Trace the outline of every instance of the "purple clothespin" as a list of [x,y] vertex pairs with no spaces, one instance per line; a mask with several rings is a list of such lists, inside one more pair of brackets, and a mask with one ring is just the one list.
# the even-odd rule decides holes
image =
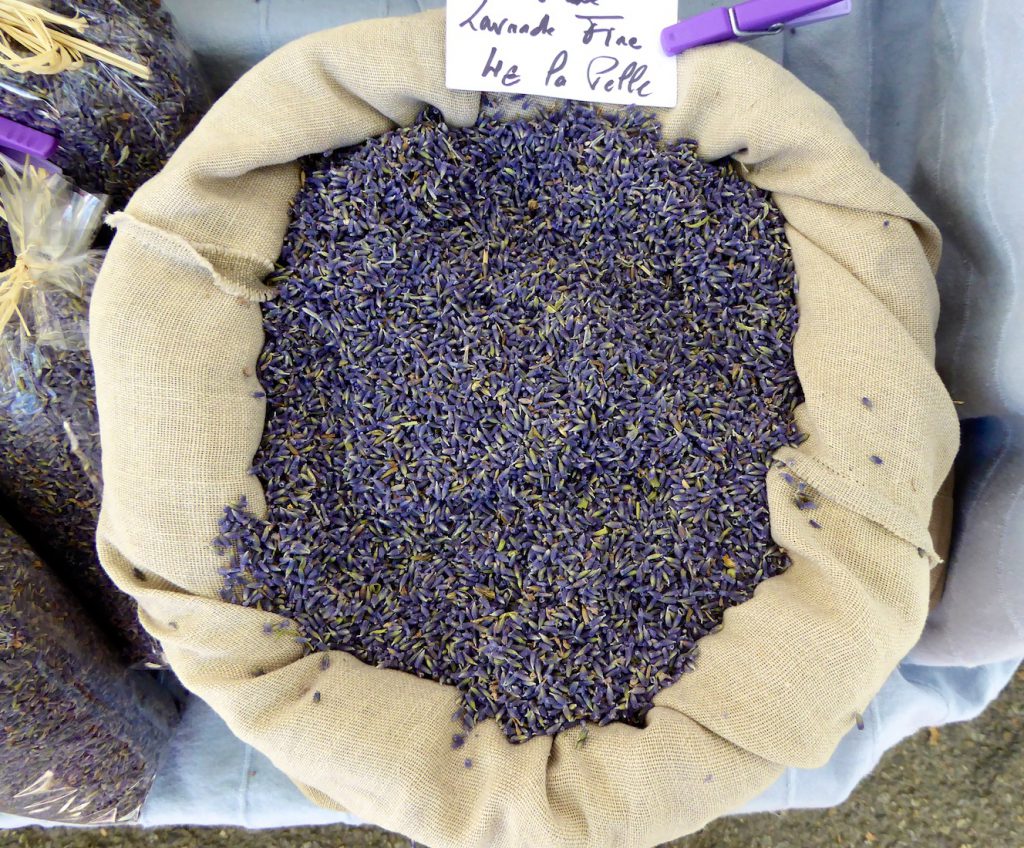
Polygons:
[[0,116],[0,148],[11,153],[25,155],[38,159],[46,159],[53,154],[58,145],[58,140],[48,134],[23,125],[4,117]]
[[0,116],[0,154],[7,157],[5,164],[20,171],[26,162],[36,167],[51,173],[61,173],[61,169],[47,159],[56,151],[59,143],[58,139],[48,134]]
[[797,27],[845,16],[851,12],[852,0],[750,0],[734,6],[713,9],[682,21],[662,31],[662,45],[667,55],[675,55],[697,46],[731,40],[743,40],[779,33],[787,26]]

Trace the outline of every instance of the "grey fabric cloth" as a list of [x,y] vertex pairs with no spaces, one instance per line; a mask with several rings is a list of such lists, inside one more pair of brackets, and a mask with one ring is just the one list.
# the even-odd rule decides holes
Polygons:
[[444,0],[214,0],[164,0],[163,5],[172,12],[186,40],[196,53],[215,90],[222,93],[243,73],[267,55],[290,41],[312,32],[366,19],[413,14],[427,9],[444,7]]

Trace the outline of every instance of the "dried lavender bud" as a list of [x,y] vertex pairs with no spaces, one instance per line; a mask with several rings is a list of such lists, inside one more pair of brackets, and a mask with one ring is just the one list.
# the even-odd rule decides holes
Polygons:
[[869,457],[871,462],[879,466],[883,465],[884,461],[882,458],[876,455],[872,455]]
[[318,691],[314,691],[312,698],[312,703],[316,704],[320,703],[321,699],[321,693]]
[[870,410],[874,408],[874,405],[870,398],[866,397],[862,397],[861,402],[866,408]]
[[677,679],[693,661],[696,640],[719,626],[725,609],[749,598],[758,582],[783,570],[788,561],[771,539],[765,481],[773,451],[797,439],[791,412],[801,397],[791,353],[796,316],[793,268],[780,214],[768,195],[745,182],[729,163],[702,163],[690,142],[663,144],[656,120],[639,112],[601,113],[576,103],[536,117],[504,121],[486,113],[474,128],[452,130],[429,112],[417,125],[307,161],[275,282],[281,297],[265,305],[266,346],[258,364],[268,406],[265,434],[253,465],[267,492],[268,517],[257,518],[242,503],[225,508],[219,545],[232,553],[224,568],[226,598],[290,618],[309,652],[331,649],[458,687],[465,726],[493,717],[513,742],[590,722],[641,721],[657,692]]
[[466,741],[466,737],[461,734],[455,734],[452,738],[451,746],[454,751],[460,748],[464,745]]
[[127,672],[115,658],[73,595],[55,578],[28,545],[0,519],[0,775],[0,811],[52,821],[76,823],[110,823],[135,819],[152,783],[161,754],[178,716],[171,698],[144,672]]
[[330,666],[330,658],[326,655],[321,658],[320,667],[321,671],[327,671]]
[[588,740],[589,736],[589,732],[585,724],[581,729],[581,733],[579,737],[576,741],[575,746],[578,749],[583,748]]
[[812,519],[810,520],[809,521],[809,525],[814,529],[822,529],[822,526],[816,520]]

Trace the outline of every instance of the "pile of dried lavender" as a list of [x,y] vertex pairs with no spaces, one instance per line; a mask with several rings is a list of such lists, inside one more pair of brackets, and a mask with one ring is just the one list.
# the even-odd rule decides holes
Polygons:
[[170,696],[144,673],[126,673],[105,646],[75,598],[58,583],[28,545],[0,519],[0,775],[0,811],[47,820],[77,823],[100,823],[134,819],[152,783],[163,750],[178,716]]
[[180,141],[191,131],[208,106],[208,93],[193,56],[174,33],[170,17],[157,3],[123,0],[56,0],[50,7],[59,14],[83,16],[89,25],[81,37],[149,67],[153,76],[146,81],[100,63],[88,62],[84,67],[52,75],[20,74],[5,70],[0,73],[0,114],[58,137],[61,143],[52,160],[83,190],[110,195],[112,208],[121,208],[139,186],[161,169]]
[[757,583],[785,569],[787,559],[771,540],[764,479],[774,450],[796,440],[792,411],[800,396],[791,350],[795,327],[794,270],[780,214],[767,195],[744,181],[731,164],[702,163],[691,143],[662,144],[656,120],[634,111],[607,115],[574,103],[532,119],[485,116],[472,129],[450,129],[429,111],[417,125],[310,161],[281,257],[280,298],[265,305],[267,342],[258,367],[268,406],[265,434],[253,470],[266,487],[269,515],[263,521],[241,504],[226,511],[218,545],[229,554],[225,595],[234,601],[285,615],[308,650],[344,649],[367,662],[456,685],[461,693],[466,726],[493,716],[514,742],[583,722],[641,721],[659,690],[676,680],[693,660],[697,640],[720,624],[725,609],[750,597]]
[[99,508],[100,449],[92,367],[87,351],[40,351],[24,362],[18,378],[22,390],[0,394],[0,510],[41,555],[87,609],[125,663],[148,665],[161,662],[159,648],[139,623],[135,602],[113,584],[98,562],[95,537]]

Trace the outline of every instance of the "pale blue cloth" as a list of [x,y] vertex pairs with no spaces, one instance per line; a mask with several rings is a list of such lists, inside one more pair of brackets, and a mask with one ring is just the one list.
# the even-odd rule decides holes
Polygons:
[[835,806],[845,801],[860,781],[872,771],[887,750],[921,729],[974,718],[999,694],[1014,675],[1020,659],[972,668],[932,667],[902,664],[890,678],[864,714],[864,730],[853,729],[844,738],[828,763],[818,769],[789,769],[772,787],[738,812],[743,813],[776,811],[798,808],[821,808]]

